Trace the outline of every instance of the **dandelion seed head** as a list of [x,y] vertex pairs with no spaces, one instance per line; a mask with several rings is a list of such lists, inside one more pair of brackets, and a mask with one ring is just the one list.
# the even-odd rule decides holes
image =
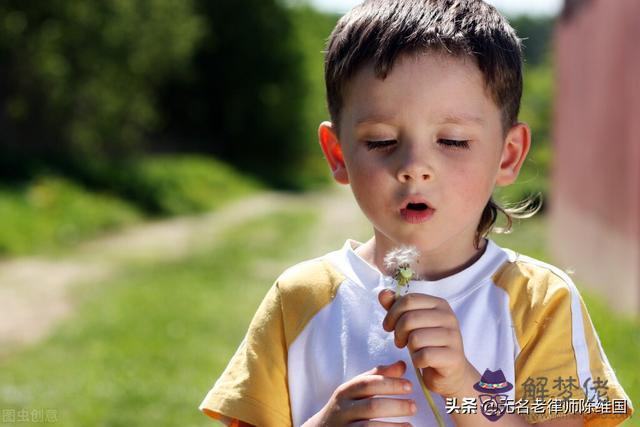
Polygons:
[[419,256],[419,252],[415,246],[402,246],[389,251],[384,258],[384,265],[387,271],[394,277],[400,268],[401,267],[415,270],[417,266],[417,261]]

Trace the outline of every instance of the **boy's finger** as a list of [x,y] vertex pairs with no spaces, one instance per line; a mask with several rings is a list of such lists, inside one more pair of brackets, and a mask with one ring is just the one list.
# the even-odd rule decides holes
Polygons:
[[381,398],[372,398],[355,401],[349,411],[350,418],[357,420],[390,417],[410,416],[414,414],[417,408],[415,402],[411,399]]
[[411,330],[407,330],[399,326],[395,331],[395,343],[398,348],[408,347],[411,353],[427,346],[432,347],[449,347],[456,348],[459,341],[458,336],[449,329],[441,327],[425,327]]
[[378,295],[379,301],[381,304],[385,309],[385,310],[389,310],[393,304],[395,300],[395,292],[389,289],[383,289]]
[[[396,328],[396,323],[398,320],[405,312],[422,309],[433,310],[437,315],[437,307],[441,304],[439,298],[428,295],[416,293],[412,293],[404,296],[392,304],[387,313],[383,321],[383,329],[389,332]],[[442,326],[440,325],[429,325],[432,326]]]
[[407,394],[412,391],[412,385],[410,381],[404,378],[400,378],[378,375],[371,375],[360,378],[354,382],[348,387],[343,389],[341,397],[354,400],[361,399],[377,395],[398,395]]
[[399,377],[403,376],[406,370],[406,364],[403,360],[399,360],[389,365],[380,365],[374,368],[368,372],[370,374],[387,376],[392,377]]

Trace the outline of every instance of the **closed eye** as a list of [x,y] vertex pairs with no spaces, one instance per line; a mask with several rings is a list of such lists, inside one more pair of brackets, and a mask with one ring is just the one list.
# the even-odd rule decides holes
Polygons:
[[367,148],[370,150],[381,149],[387,148],[392,146],[393,145],[398,141],[395,140],[383,140],[379,141],[366,141]]
[[440,139],[439,138],[438,143],[447,147],[458,148],[468,149],[469,147],[469,141],[467,140],[460,140],[444,139]]

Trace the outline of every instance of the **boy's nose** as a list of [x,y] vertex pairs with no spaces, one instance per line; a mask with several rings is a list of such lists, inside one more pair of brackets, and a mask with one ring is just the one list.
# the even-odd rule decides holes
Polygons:
[[419,181],[425,181],[432,178],[432,170],[423,156],[416,153],[408,153],[398,170],[397,174],[397,178],[400,182]]
[[422,180],[425,181],[429,179],[430,175],[426,173],[423,173],[411,171],[407,171],[399,175],[399,181],[403,182],[416,181]]

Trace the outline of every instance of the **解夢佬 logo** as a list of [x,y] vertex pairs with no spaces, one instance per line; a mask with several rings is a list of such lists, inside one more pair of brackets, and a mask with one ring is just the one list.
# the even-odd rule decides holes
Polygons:
[[497,421],[505,414],[508,397],[506,393],[513,388],[513,385],[507,381],[501,369],[494,371],[486,369],[479,382],[473,385],[474,389],[482,393],[479,397],[481,405],[481,411],[484,416],[491,421]]

